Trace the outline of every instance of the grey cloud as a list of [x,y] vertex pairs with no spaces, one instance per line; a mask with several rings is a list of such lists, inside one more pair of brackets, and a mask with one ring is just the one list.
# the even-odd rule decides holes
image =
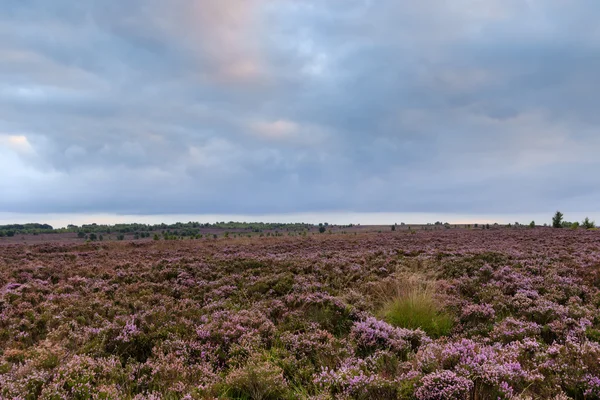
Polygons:
[[[599,183],[598,89],[600,32],[596,26],[600,6],[590,1],[457,1],[445,5],[438,2],[253,0],[139,1],[8,1],[0,5],[0,137],[0,159],[11,167],[0,172],[0,210],[13,212],[208,213],[273,213],[330,211],[334,210],[471,213],[504,213],[552,211],[557,208],[598,211]],[[17,149],[18,136],[26,138],[28,152]]]

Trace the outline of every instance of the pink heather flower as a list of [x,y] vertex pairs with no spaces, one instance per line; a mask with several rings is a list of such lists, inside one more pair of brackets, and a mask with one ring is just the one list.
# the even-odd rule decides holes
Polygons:
[[445,370],[432,373],[422,378],[420,387],[416,390],[415,395],[418,400],[462,400],[468,398],[470,392],[473,388],[474,384],[471,380],[457,375],[454,371]]

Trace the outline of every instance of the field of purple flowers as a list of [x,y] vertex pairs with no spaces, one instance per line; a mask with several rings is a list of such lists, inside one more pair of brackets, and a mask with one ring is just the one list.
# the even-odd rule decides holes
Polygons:
[[72,244],[0,245],[0,398],[7,399],[425,399],[506,399],[549,398],[600,399],[600,231],[537,229],[462,230],[320,235],[314,236]]

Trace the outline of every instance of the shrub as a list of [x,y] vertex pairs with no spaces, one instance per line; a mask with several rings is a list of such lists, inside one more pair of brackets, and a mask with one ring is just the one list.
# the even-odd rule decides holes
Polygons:
[[591,229],[595,228],[595,223],[594,221],[590,221],[588,217],[587,217],[582,221],[581,226],[585,229]]
[[469,398],[469,394],[474,385],[471,380],[460,376],[451,371],[445,370],[446,371],[435,372],[426,376],[422,380],[422,386],[417,389],[415,393],[417,399],[422,400],[450,400],[454,399],[459,400]]
[[245,366],[234,370],[225,378],[225,386],[222,394],[229,398],[241,399],[272,400],[282,399],[290,397],[288,385],[283,375],[282,369],[268,362],[251,359]]
[[431,341],[421,330],[412,330],[394,327],[383,321],[378,320],[369,316],[365,321],[355,323],[351,332],[351,337],[356,341],[358,348],[368,352],[380,349],[388,349],[394,352],[405,356],[409,351],[417,349],[421,344]]

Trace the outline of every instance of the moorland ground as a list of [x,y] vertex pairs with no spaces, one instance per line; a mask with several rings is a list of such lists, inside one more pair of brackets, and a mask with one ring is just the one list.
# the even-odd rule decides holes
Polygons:
[[404,231],[272,237],[94,242],[75,241],[27,243],[5,242],[0,246],[0,398],[14,399],[188,399],[233,398],[253,399],[336,398],[377,399],[600,398],[600,231],[539,228],[527,229]]

